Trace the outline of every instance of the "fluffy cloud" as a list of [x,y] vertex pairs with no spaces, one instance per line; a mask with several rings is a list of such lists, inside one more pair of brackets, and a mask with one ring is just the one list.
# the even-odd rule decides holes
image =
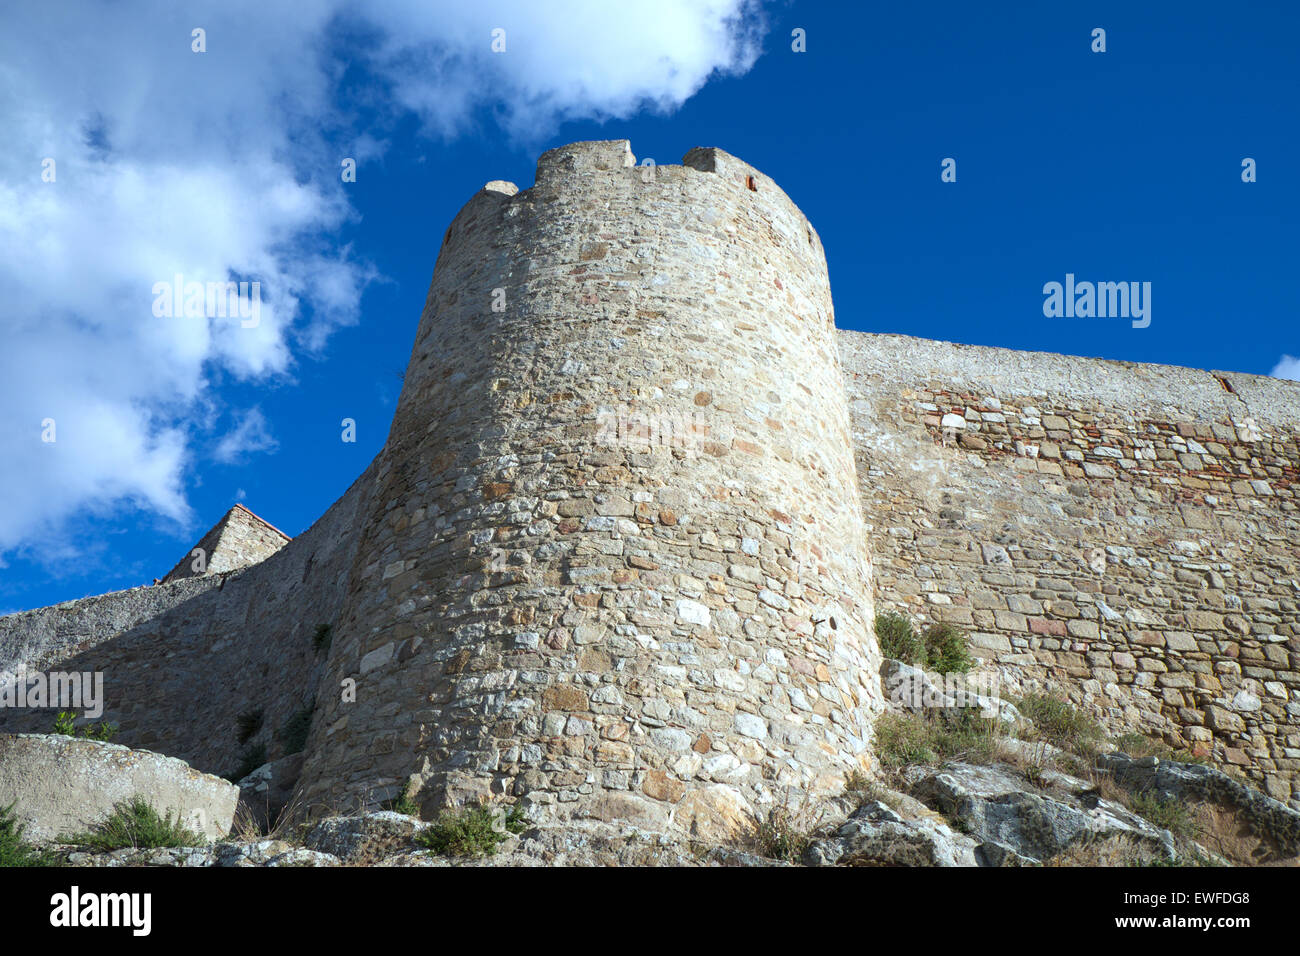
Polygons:
[[1289,355],[1283,355],[1277,364],[1270,373],[1271,376],[1280,378],[1300,381],[1300,359]]
[[245,413],[235,428],[222,437],[213,452],[213,457],[220,462],[230,464],[243,461],[253,454],[264,452],[274,452],[278,447],[278,443],[271,433],[267,420],[259,408],[252,408]]
[[[377,271],[337,243],[338,231],[353,213],[337,175],[340,142],[362,161],[383,155],[382,129],[413,112],[430,135],[451,136],[488,117],[517,141],[544,135],[565,119],[622,117],[644,108],[670,111],[718,72],[744,72],[755,59],[761,24],[751,0],[660,0],[644,9],[594,0],[570,3],[305,0],[287,4],[232,0],[7,4],[0,14],[0,114],[6,118],[6,148],[0,154],[0,402],[0,446],[7,458],[0,475],[0,556],[17,548],[52,554],[66,548],[69,519],[133,506],[183,525],[191,523],[184,478],[205,444],[198,434],[224,403],[213,382],[287,376],[299,355],[325,348],[332,330],[356,320],[361,295]],[[261,309],[255,327],[234,316],[157,316],[155,287],[178,276],[187,282],[259,281]],[[211,453],[221,461],[273,444],[268,423],[256,408]],[[207,53],[191,52],[191,30],[205,29]],[[378,134],[360,133],[354,110],[364,110]],[[492,52],[492,30],[504,29],[505,53]],[[53,160],[53,182],[42,181],[44,160]]]

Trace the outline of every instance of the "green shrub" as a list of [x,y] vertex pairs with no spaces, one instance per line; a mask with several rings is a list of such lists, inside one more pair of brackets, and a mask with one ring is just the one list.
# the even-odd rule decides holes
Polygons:
[[761,855],[767,858],[792,863],[798,862],[812,840],[809,833],[798,825],[794,814],[786,807],[775,807],[757,825],[755,836],[756,848]]
[[115,737],[119,730],[118,725],[105,722],[86,724],[79,731],[75,724],[76,712],[61,712],[56,715],[53,732],[60,735],[109,742]]
[[247,743],[262,729],[264,722],[264,712],[261,708],[240,713],[236,720],[236,734],[238,742],[242,745]]
[[280,734],[280,739],[286,755],[298,753],[305,749],[315,707],[314,698],[290,716],[281,729]]
[[921,638],[925,653],[926,669],[943,674],[958,672],[964,673],[969,671],[975,666],[975,660],[970,654],[965,636],[959,629],[947,623],[935,623],[926,629]]
[[57,861],[53,856],[26,843],[23,839],[24,829],[13,814],[14,804],[7,807],[0,807],[0,868],[47,866],[57,865]]
[[1024,697],[1019,704],[1020,713],[1033,724],[1038,738],[1064,750],[1083,755],[1095,753],[1098,743],[1105,736],[1102,728],[1095,720],[1079,711],[1063,698],[1045,694],[1031,694]]
[[332,625],[328,623],[323,623],[317,626],[313,636],[313,646],[316,653],[321,653],[328,650],[332,643]]
[[1156,826],[1168,830],[1176,836],[1190,836],[1195,828],[1186,803],[1178,800],[1162,800],[1150,793],[1141,793],[1133,796],[1129,801],[1129,808]]
[[391,798],[382,804],[383,809],[413,817],[420,817],[420,808],[408,794],[408,787],[404,786]]
[[182,824],[179,813],[174,819],[169,812],[161,816],[149,802],[139,795],[128,800],[117,803],[109,816],[86,832],[61,838],[60,842],[74,844],[105,852],[126,848],[194,847],[204,845],[205,839]]
[[930,764],[938,760],[932,745],[932,729],[927,721],[919,715],[884,713],[876,720],[874,737],[876,753],[883,765],[892,769],[915,764]]
[[104,742],[111,742],[118,732],[119,725],[101,722],[96,724],[90,724],[83,728],[83,737]]
[[970,671],[976,663],[969,651],[965,635],[951,624],[937,623],[931,625],[919,636],[910,621],[903,615],[887,610],[876,616],[873,626],[883,655],[928,670],[944,674]]
[[979,707],[954,709],[935,709],[914,713],[885,713],[877,721],[875,727],[875,748],[882,765],[887,769],[896,770],[909,765],[935,765],[950,760],[978,763],[987,763],[995,757],[997,739],[1003,731],[999,721],[982,717]]
[[503,829],[497,829],[498,814],[496,809],[488,804],[442,813],[434,823],[416,837],[417,842],[441,855],[476,857],[494,855],[499,844],[508,839],[508,835],[522,833],[526,827],[522,804],[515,804],[503,819]]
[[874,627],[883,656],[912,664],[919,664],[924,662],[924,648],[908,619],[902,615],[890,610],[876,615]]

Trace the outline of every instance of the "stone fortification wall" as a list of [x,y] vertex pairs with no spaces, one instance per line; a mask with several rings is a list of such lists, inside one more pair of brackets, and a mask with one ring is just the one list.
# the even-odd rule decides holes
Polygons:
[[[357,516],[368,513],[374,465],[311,528],[265,560],[242,571],[189,578],[0,618],[0,649],[9,657],[23,656],[28,668],[103,673],[106,708],[101,719],[121,726],[116,742],[180,757],[202,771],[226,775],[238,767],[249,749],[263,744],[270,759],[284,754],[285,728],[295,716],[306,720],[328,651],[314,639],[318,626],[332,625],[341,608],[355,548]],[[51,732],[55,711],[0,709],[0,732]],[[261,728],[244,743],[237,740],[239,716],[262,712]]]
[[898,336],[841,332],[840,346],[854,423],[860,485],[875,563],[878,607],[956,624],[970,632],[979,653],[1011,681],[1052,685],[1103,718],[1115,731],[1138,730],[1242,770],[1275,797],[1297,804],[1300,788],[1300,385],[1271,378],[956,345]]
[[[869,764],[869,722],[879,702],[872,604],[966,628],[988,669],[1015,690],[1045,687],[1065,693],[1116,731],[1138,730],[1240,770],[1277,798],[1300,803],[1300,385],[1260,377],[953,345],[895,336],[835,331],[822,246],[807,220],[770,179],[720,150],[691,150],[682,166],[636,167],[627,142],[571,144],[543,155],[531,190],[494,181],[466,204],[445,235],[386,449],[314,527],[252,567],[0,617],[0,671],[19,666],[102,671],[119,738],[224,774],[260,743],[272,759],[285,751],[285,726],[310,717],[299,796],[306,807],[347,809],[407,791],[427,809],[483,797],[520,798],[542,817],[592,816],[720,834],[776,801],[836,786],[846,771]],[[0,711],[0,730],[49,731],[53,714]],[[235,738],[239,716],[261,711],[263,724],[245,744]]]
[[0,617],[0,681],[9,680],[22,669],[34,671],[84,651],[148,622],[219,585],[219,579],[196,578],[165,585],[139,587],[12,614]]
[[533,189],[492,182],[466,205],[445,234],[324,684],[358,681],[355,704],[332,698],[314,730],[303,772],[305,803],[336,806],[383,797],[408,784],[425,807],[504,794],[522,799],[540,814],[616,817],[656,828],[673,822],[689,830],[742,818],[793,791],[833,788],[867,756],[869,715],[878,702],[877,657],[871,632],[870,582],[822,247],[808,221],[769,178],[720,150],[692,150],[681,165],[636,169],[627,141],[573,144],[542,155]]

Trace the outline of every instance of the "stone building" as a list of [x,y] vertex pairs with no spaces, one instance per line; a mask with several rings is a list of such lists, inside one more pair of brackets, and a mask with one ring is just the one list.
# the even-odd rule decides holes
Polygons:
[[[891,608],[967,629],[986,672],[1014,689],[1045,686],[1068,695],[1115,729],[1148,733],[1238,766],[1275,796],[1300,807],[1300,515],[1298,508],[1300,385],[1261,377],[987,349],[836,330],[822,245],[808,221],[770,178],[718,149],[692,149],[679,166],[637,167],[627,141],[576,143],[543,154],[532,189],[493,181],[469,201],[446,231],[387,444],[365,472],[313,527],[286,544],[240,509],[213,529],[207,575],[188,576],[184,559],[165,583],[0,618],[0,668],[101,669],[119,738],[227,774],[252,752],[271,760],[300,749],[299,803],[317,812],[374,804],[405,791],[427,809],[479,799],[523,800],[537,815],[627,820],[652,829],[738,826],[771,805],[838,788],[848,772],[871,769],[870,725],[882,702],[872,608]],[[48,715],[0,712],[0,730],[36,729]]]

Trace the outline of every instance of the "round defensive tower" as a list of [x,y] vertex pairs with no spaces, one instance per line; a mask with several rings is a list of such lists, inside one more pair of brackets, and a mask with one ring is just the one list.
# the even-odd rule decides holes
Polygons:
[[534,818],[584,816],[715,834],[798,794],[837,790],[848,771],[866,764],[871,719],[880,702],[869,567],[823,248],[804,215],[770,178],[718,149],[693,149],[679,166],[637,167],[627,141],[575,143],[543,154],[531,190],[491,182],[460,211],[445,235],[377,480],[381,486],[357,551],[323,686],[344,691],[321,701],[299,786],[302,805],[319,810],[378,802],[404,787],[426,811],[477,799],[523,799]]

